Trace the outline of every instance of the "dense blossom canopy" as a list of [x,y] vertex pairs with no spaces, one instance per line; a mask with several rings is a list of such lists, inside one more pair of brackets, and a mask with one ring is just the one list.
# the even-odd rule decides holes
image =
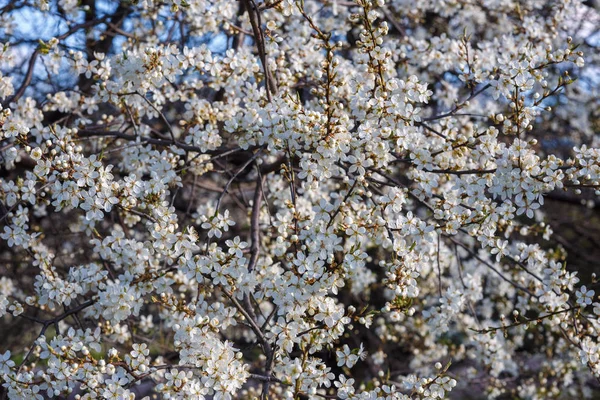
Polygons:
[[544,200],[549,196],[593,203],[600,187],[597,29],[600,19],[593,2],[529,0],[239,0],[17,0],[0,2],[0,154],[2,171],[0,181],[0,316],[4,340],[0,346],[0,383],[8,399],[76,398],[83,399],[131,399],[153,393],[169,399],[435,399],[476,393],[482,397],[571,398],[593,395],[600,373],[600,304],[594,291],[595,280],[566,269],[564,249],[547,245],[554,232],[545,219]]

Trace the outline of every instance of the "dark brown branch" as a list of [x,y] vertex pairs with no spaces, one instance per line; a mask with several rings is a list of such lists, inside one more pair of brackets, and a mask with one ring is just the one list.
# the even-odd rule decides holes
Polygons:
[[270,72],[267,61],[266,50],[264,36],[261,26],[261,21],[260,12],[254,0],[243,0],[245,4],[245,7],[248,12],[249,17],[257,47],[258,53],[262,63],[265,77],[266,90],[268,101],[271,102],[273,93],[274,95],[277,91],[277,85],[273,77]]
[[489,88],[492,84],[486,84],[480,89],[476,91],[472,94],[466,99],[458,105],[454,107],[451,111],[439,115],[421,119],[423,122],[427,122],[441,119],[453,116],[458,110],[464,107],[465,103],[471,100]]
[[39,48],[36,49],[31,56],[28,64],[28,68],[24,79],[22,83],[16,93],[9,99],[3,107],[4,108],[12,102],[16,102],[24,95],[25,91],[31,82],[37,58],[41,52]]
[[523,321],[513,323],[508,325],[504,325],[499,327],[493,327],[485,329],[477,329],[469,328],[473,331],[479,333],[487,333],[494,332],[498,330],[503,330],[514,327],[534,322],[538,323],[542,320],[560,314],[568,312],[575,309],[572,307],[557,311],[535,318],[531,319],[527,319],[527,318]]
[[444,235],[451,241],[455,244],[466,250],[473,257],[490,269],[498,275],[501,279],[510,284],[517,289],[522,291],[532,297],[539,298],[536,295],[526,288],[507,278],[497,269],[492,265],[484,260],[475,253],[468,248],[467,246],[456,240],[452,236]]
[[[70,309],[66,309],[63,313],[56,317],[51,319],[46,320],[42,320],[36,317],[25,315],[27,314],[20,314],[19,317],[42,325],[38,338],[44,335],[47,329],[53,325],[57,325],[61,321],[65,319],[71,315],[75,315],[77,313],[94,304],[96,300],[89,300],[74,308]],[[20,371],[24,365],[25,365],[32,353],[32,351],[35,346],[32,346],[26,355],[23,359],[19,367],[18,371]]]
[[251,254],[247,271],[252,272],[256,265],[258,259],[260,247],[260,211],[262,199],[262,190],[264,179],[260,174],[257,178],[256,187],[254,194],[251,217],[251,223],[250,227],[251,231],[251,249],[250,247]]

